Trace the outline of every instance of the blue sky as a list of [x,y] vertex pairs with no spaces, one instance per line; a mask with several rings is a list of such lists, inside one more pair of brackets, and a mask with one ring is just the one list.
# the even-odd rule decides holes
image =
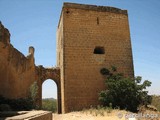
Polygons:
[[[63,2],[69,2],[100,5],[105,6],[111,6],[119,8],[128,10],[129,18],[130,29],[133,53],[134,65],[135,75],[143,76],[143,80],[149,79],[152,83],[152,85],[149,89],[150,94],[160,94],[160,69],[159,71],[160,65],[160,5],[160,0],[67,0],[69,1],[63,0],[0,0],[0,19],[6,28],[8,28],[11,34],[11,42],[15,48],[22,52],[24,55],[28,54],[28,46],[34,46],[35,50],[35,61],[36,65],[52,66],[56,66],[56,31],[60,15]],[[43,85],[43,97],[56,97],[56,90],[57,88],[54,82],[48,79]]]

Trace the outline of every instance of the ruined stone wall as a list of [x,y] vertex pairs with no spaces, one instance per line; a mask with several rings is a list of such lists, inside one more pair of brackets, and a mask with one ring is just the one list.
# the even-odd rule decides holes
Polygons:
[[34,48],[30,47],[29,51],[29,55],[26,57],[16,49],[10,44],[10,34],[8,30],[0,23],[0,87],[0,95],[2,95],[5,97],[11,98],[15,98],[26,97],[28,93],[28,89],[35,79],[35,71],[34,58],[33,53],[34,55]]
[[74,110],[80,110],[86,107],[94,106],[99,104],[98,99],[98,94],[100,91],[105,89],[104,79],[99,70],[105,67],[109,68],[112,64],[118,68],[118,71],[123,73],[127,76],[134,77],[132,55],[129,26],[127,11],[118,9],[117,8],[86,5],[67,3],[65,3],[63,7],[60,20],[61,28],[63,28],[63,32],[58,29],[59,37],[58,41],[62,44],[57,47],[63,49],[58,51],[63,58],[60,59],[60,69],[64,69],[61,72],[63,78],[64,98],[64,110],[61,112],[68,112]]
[[30,88],[33,83],[37,82],[38,87],[38,91],[37,98],[38,98],[37,105],[41,106],[42,100],[42,85],[45,80],[50,79],[54,80],[56,82],[58,91],[57,93],[58,97],[58,113],[61,113],[61,101],[61,93],[60,76],[60,72],[59,68],[45,68],[41,65],[39,66],[35,66],[34,59],[34,49],[33,47],[29,47],[29,55],[25,56],[15,48],[14,48],[10,42],[10,34],[8,30],[0,23],[0,95],[10,99],[15,98],[27,98],[30,92]]

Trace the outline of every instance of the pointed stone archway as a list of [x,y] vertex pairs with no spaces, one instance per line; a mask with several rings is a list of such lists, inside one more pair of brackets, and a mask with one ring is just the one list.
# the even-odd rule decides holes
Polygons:
[[62,110],[61,105],[61,92],[60,77],[60,69],[57,67],[53,68],[55,67],[51,68],[45,68],[42,66],[37,66],[36,68],[38,80],[38,85],[39,89],[38,90],[38,94],[37,99],[38,97],[38,102],[39,106],[42,106],[42,85],[45,80],[50,79],[54,81],[56,83],[57,87],[57,93],[58,109],[58,113],[59,113],[63,112],[60,110]]

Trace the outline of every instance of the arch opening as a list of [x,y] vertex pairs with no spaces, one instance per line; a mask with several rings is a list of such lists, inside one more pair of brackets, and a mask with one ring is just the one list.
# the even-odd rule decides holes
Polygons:
[[51,79],[49,79],[45,80],[42,84],[42,109],[45,110],[52,111],[53,113],[57,113],[58,111],[58,87],[55,81]]

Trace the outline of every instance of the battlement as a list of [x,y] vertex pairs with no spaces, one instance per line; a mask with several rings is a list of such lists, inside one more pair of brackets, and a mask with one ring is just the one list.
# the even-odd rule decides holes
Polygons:
[[120,14],[128,15],[127,10],[123,10],[118,8],[108,6],[104,6],[90,5],[84,4],[70,3],[66,2],[63,4],[63,8],[72,8],[79,9],[90,10],[104,12],[110,12]]

